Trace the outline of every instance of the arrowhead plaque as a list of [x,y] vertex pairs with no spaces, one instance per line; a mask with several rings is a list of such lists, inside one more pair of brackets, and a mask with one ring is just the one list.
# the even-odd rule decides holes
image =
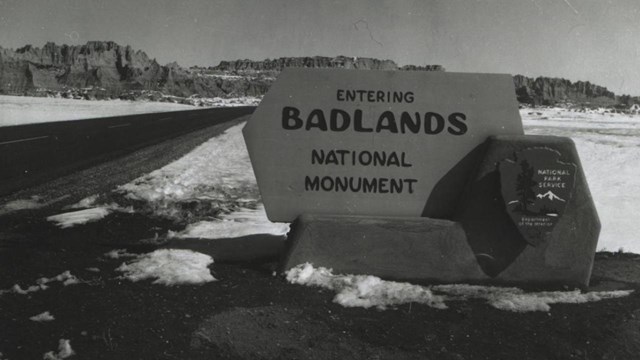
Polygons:
[[576,165],[572,163],[565,163],[558,160],[561,154],[557,151],[546,148],[529,148],[515,154],[515,159],[505,159],[499,163],[501,191],[507,212],[526,242],[534,247],[546,241],[563,214],[567,204],[571,199],[575,182]]

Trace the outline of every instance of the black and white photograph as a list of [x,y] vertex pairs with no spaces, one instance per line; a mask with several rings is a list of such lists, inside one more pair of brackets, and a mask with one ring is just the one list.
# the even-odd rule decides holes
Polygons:
[[640,2],[631,0],[0,0],[0,360],[41,359],[215,359],[264,360],[403,359],[484,360],[505,359],[639,359],[640,347]]

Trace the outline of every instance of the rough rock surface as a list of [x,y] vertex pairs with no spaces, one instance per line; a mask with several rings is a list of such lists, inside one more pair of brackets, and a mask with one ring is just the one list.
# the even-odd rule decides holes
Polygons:
[[426,218],[372,217],[325,215],[303,214],[291,225],[291,231],[288,237],[289,248],[282,264],[282,270],[286,271],[297,265],[308,262],[315,265],[333,269],[336,273],[349,274],[368,274],[391,280],[424,282],[433,281],[441,283],[452,282],[478,282],[488,280],[477,263],[473,252],[467,243],[464,231],[459,224],[451,221]]
[[[556,284],[584,287],[588,285],[600,230],[600,223],[576,149],[571,139],[562,137],[526,135],[522,136],[500,136],[490,137],[486,143],[487,148],[483,160],[479,163],[475,176],[471,179],[454,215],[453,220],[460,222],[466,233],[468,242],[484,272],[493,278],[495,282],[539,284]],[[576,164],[575,184],[565,209],[551,233],[535,246],[529,245],[509,215],[502,195],[499,163],[526,149],[543,148],[554,150],[560,154],[559,162]]]
[[49,42],[42,48],[37,48],[30,45],[15,50],[1,49],[0,54],[0,90],[9,93],[19,92],[35,88],[60,89],[67,87],[100,87],[112,92],[117,92],[123,88],[129,89],[150,87],[153,81],[163,76],[164,70],[156,61],[150,59],[143,51],[135,51],[128,46],[121,46],[113,42],[101,42],[93,41],[81,46],[58,45]]
[[616,103],[616,98],[615,94],[604,87],[587,82],[580,81],[574,82],[564,79],[543,77],[531,78],[520,75],[515,75],[514,82],[517,98],[520,103],[526,103],[534,105],[551,105],[560,102],[567,102],[581,103],[591,101],[596,101],[606,105]]
[[268,59],[261,61],[243,60],[227,61],[223,61],[214,69],[224,71],[281,71],[285,68],[290,67],[325,68],[366,69],[364,70],[395,70],[399,68],[396,63],[390,60],[381,60],[377,59],[339,56],[334,58],[330,57],[316,56],[314,57],[284,57],[276,59]]
[[142,51],[133,50],[130,46],[122,46],[112,42],[91,41],[84,45],[77,46],[59,45],[48,43],[40,49],[29,45],[15,50],[0,48],[0,93],[34,95],[38,93],[63,92],[73,89],[85,89],[81,96],[89,98],[119,97],[131,91],[161,91],[163,94],[186,97],[196,94],[209,97],[259,96],[265,93],[271,83],[256,79],[230,79],[212,76],[201,76],[179,66],[175,63],[162,66]]
[[[145,97],[144,92],[154,91],[173,96],[184,97],[195,95],[207,97],[227,97],[260,96],[266,93],[280,71],[285,67],[336,68],[375,70],[443,71],[442,65],[409,65],[399,66],[394,61],[370,58],[341,56],[287,57],[257,61],[246,59],[220,62],[217,66],[184,68],[175,63],[162,66],[143,51],[109,41],[90,41],[83,45],[58,45],[49,41],[41,48],[30,45],[14,50],[0,47],[0,94],[9,94],[70,97],[87,99],[116,97],[135,98]],[[617,96],[606,88],[587,82],[545,77],[531,78],[516,74],[514,81],[518,102],[536,105],[551,105],[566,102],[599,106],[619,105],[621,110],[625,110],[635,103],[640,103],[640,98],[627,95]]]
[[16,94],[50,96],[55,95],[78,98],[96,98],[119,97],[129,99],[136,99],[154,92],[180,97],[188,97],[194,95],[209,97],[235,97],[264,95],[279,72],[286,67],[337,68],[379,70],[393,70],[400,69],[426,71],[443,71],[440,65],[408,66],[400,68],[394,61],[341,56],[335,57],[303,57],[271,59],[260,61],[245,60],[225,61],[214,67],[185,69],[176,63],[161,65],[142,51],[133,49],[129,46],[122,46],[114,42],[91,41],[86,44],[76,46],[60,45],[50,42],[40,48],[29,45],[15,50],[0,48],[0,94]]

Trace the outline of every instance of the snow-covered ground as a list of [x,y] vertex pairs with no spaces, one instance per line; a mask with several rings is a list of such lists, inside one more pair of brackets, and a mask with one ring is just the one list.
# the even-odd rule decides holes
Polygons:
[[[182,158],[161,168],[119,187],[106,196],[91,196],[70,207],[77,210],[49,216],[47,219],[62,228],[75,226],[102,219],[115,211],[124,212],[136,211],[188,223],[184,230],[177,232],[170,232],[166,235],[175,238],[233,238],[256,234],[285,235],[289,229],[288,224],[271,222],[267,219],[264,207],[261,203],[259,192],[246,147],[241,133],[244,124],[239,124],[228,129],[221,135],[207,141]],[[36,208],[42,205],[36,200],[29,199],[10,203],[10,208],[0,208],[0,214],[22,208]],[[117,203],[132,204],[125,208]]]
[[[5,126],[68,120],[86,119],[113,116],[160,112],[164,112],[197,109],[196,106],[166,102],[135,101],[115,100],[79,100],[59,98],[12,96],[0,95],[0,126]],[[254,97],[225,99],[221,98],[207,98],[195,97],[188,99],[195,105],[210,107],[227,107],[247,105],[257,105],[260,99]]]
[[33,316],[29,318],[30,320],[38,322],[42,322],[51,321],[55,320],[55,318],[49,311],[45,311],[45,312]]
[[334,275],[331,270],[322,267],[316,268],[308,263],[299,265],[286,272],[287,279],[290,283],[324,288],[337,292],[333,301],[345,307],[377,308],[381,310],[403,304],[412,303],[422,304],[439,309],[448,309],[448,302],[476,299],[484,300],[490,305],[497,309],[515,312],[550,311],[550,304],[561,303],[572,303],[576,304],[599,301],[607,299],[627,296],[634,291],[614,291],[592,292],[583,293],[579,291],[526,292],[521,289],[512,287],[501,287],[460,284],[429,286],[422,286],[392,281],[386,281],[374,276],[364,275]]
[[640,115],[631,115],[606,113],[602,110],[583,113],[560,108],[537,109],[522,109],[521,113],[526,134],[537,135],[551,135],[571,137],[575,142],[602,225],[598,248],[613,251],[621,249],[631,252],[640,253],[640,227],[637,222],[640,209]]
[[137,256],[129,263],[124,263],[115,270],[124,273],[124,277],[134,282],[149,279],[154,279],[153,283],[170,286],[174,285],[193,284],[200,284],[217,280],[211,274],[208,268],[214,261],[210,256],[189,250],[175,249],[160,249],[150,253]]
[[54,223],[61,228],[67,228],[88,223],[91,222],[100,220],[115,211],[133,213],[133,208],[123,208],[115,204],[109,204],[96,207],[85,208],[81,210],[73,211],[50,216],[46,219],[49,221]]
[[264,206],[261,204],[254,209],[242,208],[229,214],[222,215],[220,219],[211,221],[202,221],[187,225],[185,230],[178,233],[171,233],[170,236],[177,238],[234,238],[257,234],[287,235],[289,229],[289,225],[285,223],[272,223],[266,217]]
[[194,110],[194,106],[170,103],[150,102],[141,102],[117,100],[102,101],[98,100],[82,100],[36,97],[8,96],[0,95],[0,126],[19,125],[23,124],[95,118],[113,116],[147,113],[186,110]]
[[65,286],[79,284],[80,280],[76,276],[72,275],[70,271],[66,271],[50,278],[43,277],[36,280],[36,284],[28,286],[24,289],[22,288],[20,284],[14,284],[13,288],[7,289],[0,289],[0,295],[7,293],[13,293],[22,295],[26,295],[33,292],[42,291],[47,290],[51,285],[51,283],[57,282],[61,282]]
[[169,234],[176,237],[225,238],[244,236],[259,233],[282,235],[288,231],[288,224],[272,223],[267,220],[264,208],[261,204],[258,188],[241,131],[244,123],[230,128],[223,134],[206,142],[182,158],[164,167],[120,187],[116,191],[120,196],[132,201],[139,209],[176,220],[185,220],[190,223],[183,232]]
[[75,354],[74,350],[72,349],[70,344],[70,340],[66,339],[59,339],[58,353],[54,353],[54,351],[50,351],[44,354],[43,357],[44,360],[61,360],[70,357]]

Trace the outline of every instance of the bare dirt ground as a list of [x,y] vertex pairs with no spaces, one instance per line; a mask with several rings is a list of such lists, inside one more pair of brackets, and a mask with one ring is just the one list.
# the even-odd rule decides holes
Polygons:
[[[173,224],[132,214],[116,214],[102,221],[61,231],[45,221],[38,210],[19,217],[9,216],[0,218],[0,290],[20,283],[25,288],[41,277],[50,277],[68,270],[82,280],[81,284],[66,286],[54,284],[47,290],[24,295],[6,293],[0,296],[0,351],[6,359],[40,359],[44,353],[56,349],[59,339],[69,339],[77,357],[83,359],[319,359],[514,359],[634,359],[640,354],[640,293],[628,297],[578,305],[553,305],[550,312],[514,313],[497,310],[482,302],[467,301],[453,304],[446,311],[412,303],[383,311],[370,309],[344,308],[332,302],[333,292],[288,284],[284,278],[273,274],[276,264],[274,254],[262,248],[263,261],[230,261],[220,258],[209,268],[218,281],[196,286],[191,285],[168,287],[145,281],[134,283],[120,278],[115,270],[124,260],[107,258],[102,255],[110,250],[123,247],[135,252],[145,252],[153,249],[150,245],[136,244],[136,240],[152,237],[158,228],[170,229]],[[640,289],[640,255],[601,253],[596,257],[592,289]],[[37,323],[28,318],[46,311],[55,316],[55,321]],[[202,243],[196,249],[214,256],[220,253],[213,244]],[[252,241],[278,243],[279,239],[255,237]],[[250,256],[252,249],[240,249]]]
[[[10,289],[15,283],[24,287],[34,284],[37,278],[54,276],[68,270],[83,282],[76,285],[51,284],[49,289],[24,295],[9,293],[0,294],[0,359],[42,359],[45,352],[57,350],[59,339],[68,339],[78,359],[508,359],[640,359],[640,274],[640,254],[597,253],[590,290],[636,289],[630,296],[584,304],[554,304],[549,312],[515,313],[498,310],[480,301],[451,302],[449,309],[440,310],[417,304],[409,304],[386,310],[345,308],[333,303],[333,292],[290,284],[274,271],[284,237],[257,236],[229,241],[171,242],[160,246],[189,248],[211,255],[216,261],[209,268],[218,281],[205,284],[168,287],[147,281],[134,283],[121,278],[116,269],[124,260],[104,257],[109,250],[125,248],[130,252],[145,253],[158,247],[141,241],[179,228],[179,224],[138,214],[116,213],[100,221],[67,229],[59,229],[45,220],[47,216],[60,212],[63,206],[118,183],[129,181],[145,169],[135,166],[117,180],[99,185],[80,180],[103,176],[124,165],[115,162],[103,171],[71,180],[63,180],[15,196],[22,198],[38,193],[53,199],[69,195],[45,208],[0,215],[0,289]],[[178,151],[178,142],[162,144],[165,156],[149,166],[156,168],[196,145],[198,140]],[[34,322],[28,318],[48,310],[56,319],[48,322]],[[212,135],[202,133],[202,142]]]

